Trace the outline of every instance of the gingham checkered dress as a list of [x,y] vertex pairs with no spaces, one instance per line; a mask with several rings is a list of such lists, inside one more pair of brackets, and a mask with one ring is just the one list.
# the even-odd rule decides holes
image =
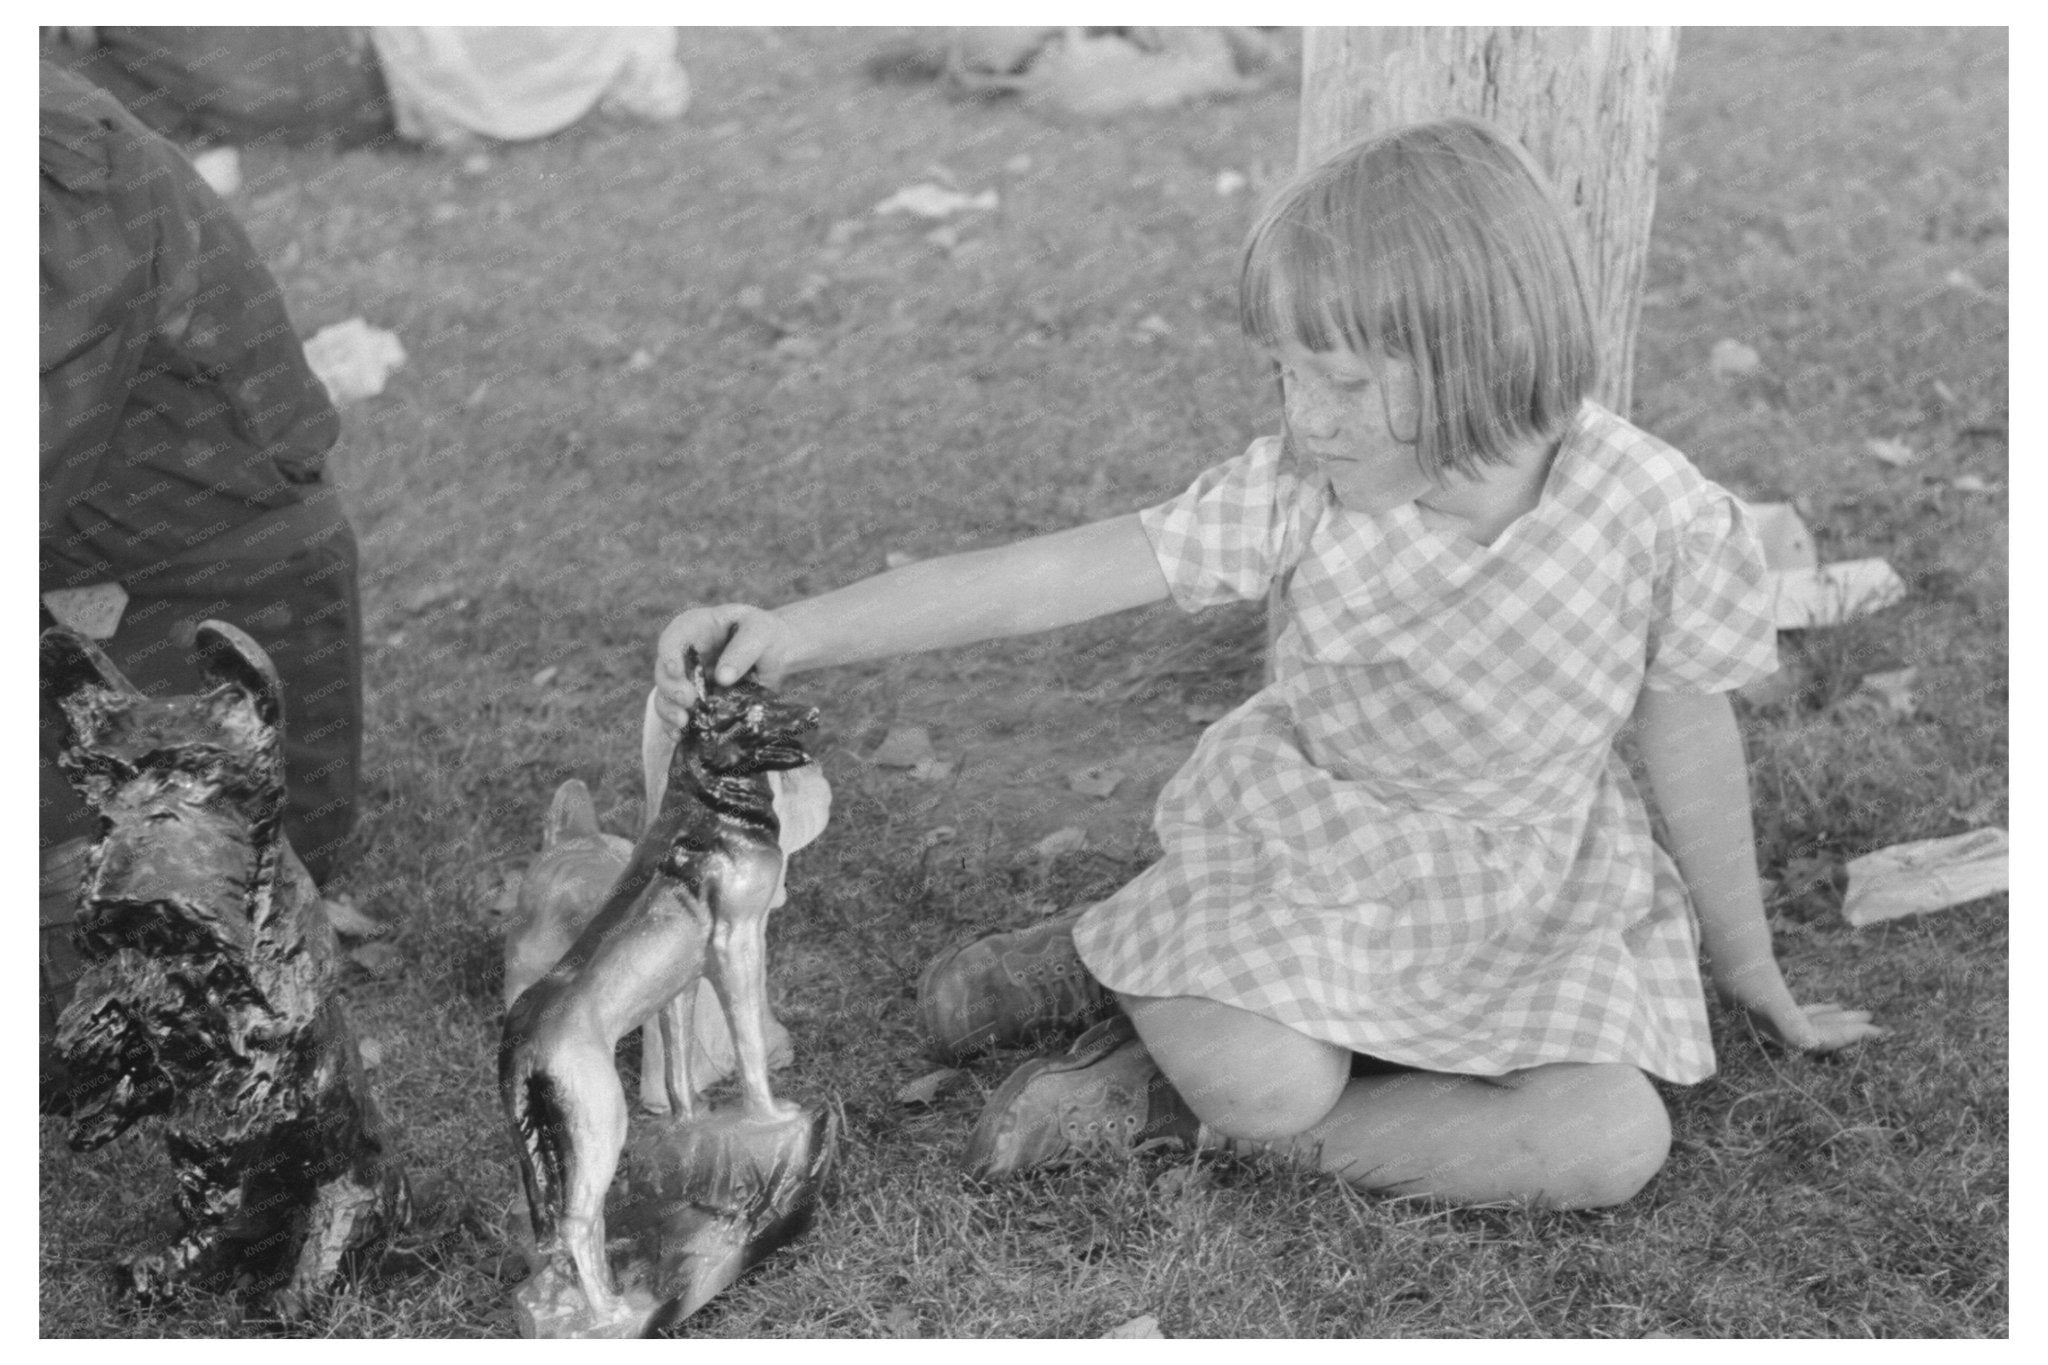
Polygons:
[[1292,567],[1273,683],[1211,727],[1159,800],[1155,822],[1164,858],[1078,921],[1075,940],[1090,972],[1118,992],[1206,997],[1241,1007],[1341,1046],[1425,1069],[1492,1076],[1551,1061],[1626,1062],[1675,1083],[1700,1081],[1714,1071],[1689,898],[1612,743],[1643,688],[1696,693],[1728,690],[1777,666],[1760,550],[1744,507],[1671,448],[1589,402],[1556,454],[1539,503],[1487,547],[1432,529],[1413,503],[1379,515],[1350,514],[1283,465],[1281,441],[1266,437],[1141,518],[1178,604],[1190,611],[1233,599],[1256,599]]

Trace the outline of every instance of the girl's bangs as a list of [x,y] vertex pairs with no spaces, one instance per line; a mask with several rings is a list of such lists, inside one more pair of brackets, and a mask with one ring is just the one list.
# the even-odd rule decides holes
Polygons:
[[1262,223],[1248,247],[1240,283],[1240,322],[1244,333],[1271,349],[1293,342],[1315,352],[1345,350],[1364,355],[1385,354],[1381,301],[1368,296],[1378,273],[1364,268],[1355,245],[1345,242],[1343,234],[1313,225],[1304,210],[1310,206],[1298,204]]

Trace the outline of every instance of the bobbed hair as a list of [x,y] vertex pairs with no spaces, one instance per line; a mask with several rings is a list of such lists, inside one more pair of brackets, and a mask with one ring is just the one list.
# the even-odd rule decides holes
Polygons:
[[1586,272],[1572,228],[1545,176],[1522,147],[1485,122],[1460,118],[1412,125],[1354,142],[1298,177],[1276,196],[1247,235],[1240,268],[1240,321],[1247,336],[1272,349],[1293,341],[1312,351],[1348,350],[1370,360],[1395,356],[1413,365],[1419,386],[1418,456],[1425,469],[1475,474],[1484,465],[1507,462],[1532,441],[1554,442],[1598,382],[1598,354]]

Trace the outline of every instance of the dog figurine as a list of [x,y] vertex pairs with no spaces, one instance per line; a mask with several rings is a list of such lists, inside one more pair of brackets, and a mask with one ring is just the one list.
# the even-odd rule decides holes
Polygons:
[[[601,829],[588,788],[578,779],[568,779],[557,789],[543,827],[542,850],[519,884],[516,919],[505,943],[503,997],[506,1009],[565,956],[627,866],[634,845]],[[813,765],[769,775],[784,859],[812,841],[829,818],[830,788]],[[699,1093],[734,1072],[735,1057],[726,1021],[713,994],[697,992],[692,1013],[670,1022],[669,1031],[691,1039],[684,1084]],[[643,721],[642,753],[648,823],[658,811],[676,738],[661,724],[651,692]],[[658,1020],[642,1026],[640,1108],[655,1115],[670,1112],[666,1053]],[[779,1069],[794,1059],[788,1029],[770,1011],[765,1026],[770,1068]],[[787,897],[779,886],[770,909],[778,908]],[[689,1004],[680,997],[668,1009],[679,1012]]]
[[145,1303],[188,1289],[256,1288],[287,1313],[332,1284],[347,1257],[407,1221],[406,1180],[387,1150],[383,1119],[367,1087],[356,1041],[334,995],[338,949],[317,890],[284,836],[283,704],[278,675],[263,650],[236,627],[208,620],[195,633],[202,670],[216,685],[203,695],[147,698],[85,636],[56,627],[41,636],[42,687],[64,718],[58,764],[100,821],[87,859],[77,937],[89,967],[58,1022],[56,1049],[68,1072],[72,1148],[92,1151],[152,1115],[165,1117],[184,1233],[168,1248],[125,1261],[119,1277]]
[[[698,698],[668,756],[645,830],[602,904],[558,963],[518,995],[507,1014],[499,1061],[501,1095],[527,1193],[540,1265],[519,1296],[532,1335],[634,1335],[675,1321],[806,1223],[832,1154],[834,1129],[825,1116],[776,1098],[768,1081],[765,929],[768,912],[780,903],[785,856],[771,775],[808,768],[802,738],[817,725],[816,710],[783,702],[749,678],[724,688],[710,685],[693,651],[686,663]],[[678,1202],[665,1239],[664,1270],[652,1290],[619,1293],[607,1262],[604,1203],[628,1132],[627,1105],[612,1054],[625,1032],[658,1018],[663,1056],[658,1072],[686,1160],[668,1184]],[[730,1035],[741,1092],[736,1114],[703,1115],[688,1066],[695,993],[706,980],[716,992]],[[661,748],[650,705],[642,759],[651,776]],[[816,799],[795,803],[810,813],[812,838],[824,821]],[[692,1215],[693,1207],[717,1203],[717,1217]]]

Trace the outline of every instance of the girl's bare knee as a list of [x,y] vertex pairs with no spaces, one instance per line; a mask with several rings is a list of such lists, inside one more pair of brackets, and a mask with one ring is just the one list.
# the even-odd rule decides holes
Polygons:
[[1551,1178],[1545,1181],[1545,1204],[1562,1209],[1600,1208],[1623,1203],[1638,1193],[1665,1164],[1671,1143],[1670,1120],[1660,1098],[1642,1073],[1629,1065],[1576,1065],[1548,1078],[1553,1115],[1546,1138]]
[[1123,1002],[1159,1067],[1201,1122],[1227,1138],[1268,1142],[1301,1134],[1323,1120],[1341,1096],[1348,1074],[1349,1053],[1237,1007],[1189,997],[1153,998],[1124,997]]
[[1344,1077],[1323,1075],[1323,1067],[1277,1068],[1272,1073],[1195,1078],[1185,1087],[1176,1081],[1176,1087],[1202,1122],[1226,1138],[1268,1142],[1295,1137],[1310,1131],[1330,1113],[1343,1091]]

